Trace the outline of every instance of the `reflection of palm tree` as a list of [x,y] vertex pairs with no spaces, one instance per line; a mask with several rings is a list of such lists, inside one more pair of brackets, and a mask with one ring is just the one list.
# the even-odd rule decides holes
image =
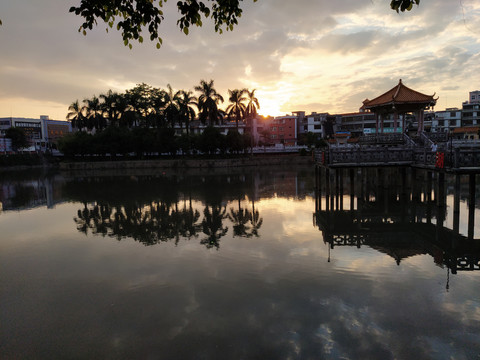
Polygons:
[[219,248],[219,241],[221,237],[225,236],[228,231],[228,227],[223,227],[223,220],[226,216],[226,209],[219,206],[211,206],[211,208],[207,205],[204,210],[204,217],[202,223],[203,233],[207,235],[207,237],[199,242],[204,245],[209,249],[213,247]]
[[241,208],[237,210],[231,208],[228,217],[234,224],[233,227],[234,238],[235,236],[248,237],[253,236],[246,231],[249,230],[249,227],[245,225],[251,220],[251,214],[249,210]]
[[177,209],[177,203],[172,204],[163,202],[153,202],[149,204],[143,205],[132,204],[118,207],[113,207],[108,204],[94,204],[89,207],[85,203],[83,209],[78,210],[77,215],[74,219],[78,230],[86,235],[90,230],[92,234],[115,237],[119,240],[126,237],[130,237],[146,245],[153,245],[158,243],[176,239],[177,244],[181,237],[188,238],[197,237],[202,225],[198,221],[200,217],[200,213],[190,205],[188,210],[185,206],[183,210]]
[[202,224],[196,224],[200,217],[200,214],[198,210],[192,208],[191,201],[187,210],[186,203],[181,211],[181,215],[182,223],[180,234],[184,237],[189,239],[192,237],[198,237],[197,233],[200,231]]
[[250,218],[250,222],[252,226],[251,228],[250,235],[252,236],[259,237],[258,231],[262,225],[263,223],[263,218],[260,218],[260,216],[258,210],[255,210],[254,203],[254,201],[252,201],[252,210]]

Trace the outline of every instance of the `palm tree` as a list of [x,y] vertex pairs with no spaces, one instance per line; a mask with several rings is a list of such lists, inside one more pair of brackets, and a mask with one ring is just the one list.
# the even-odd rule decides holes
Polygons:
[[101,129],[105,127],[105,123],[104,118],[102,114],[102,111],[99,98],[94,95],[91,99],[87,98],[83,101],[85,105],[82,108],[85,112],[87,120],[87,127],[90,131],[94,128]]
[[150,120],[150,124],[157,128],[165,126],[165,118],[164,113],[167,102],[167,93],[164,89],[153,88],[151,94],[151,107],[152,107],[150,115],[149,113]]
[[236,123],[236,127],[238,131],[238,121],[244,117],[246,113],[246,107],[244,103],[242,103],[248,99],[243,95],[248,91],[245,89],[236,89],[232,90],[228,90],[229,96],[229,100],[231,104],[227,107],[226,111],[229,117],[234,115]]
[[71,121],[72,127],[81,130],[85,125],[85,118],[84,116],[78,100],[75,101],[71,103],[68,109],[68,111],[69,111],[66,117],[68,121]]
[[258,99],[255,97],[255,93],[256,89],[251,90],[250,92],[247,88],[246,90],[247,98],[248,103],[246,107],[246,114],[247,118],[251,119],[255,117],[257,115],[257,111],[260,107]]
[[114,92],[110,89],[106,94],[102,94],[98,97],[104,101],[100,105],[103,113],[106,117],[111,125],[116,125],[119,115],[117,108],[117,102],[119,97],[118,93]]
[[198,107],[200,112],[199,116],[202,123],[208,122],[210,126],[218,122],[219,118],[218,113],[218,104],[224,101],[223,97],[219,94],[217,92],[214,87],[214,83],[213,79],[208,82],[201,80],[199,85],[194,87],[195,91],[201,92],[198,98]]
[[180,96],[181,92],[179,91],[174,92],[170,84],[167,84],[168,91],[165,92],[165,111],[164,111],[167,122],[170,122],[171,127],[173,128],[178,118],[179,112],[178,101],[180,100]]
[[116,108],[119,125],[125,127],[130,127],[134,125],[136,115],[133,108],[130,104],[128,97],[124,94],[120,94],[117,96],[115,108]]
[[179,116],[178,118],[181,129],[183,129],[183,122],[185,122],[186,129],[188,135],[189,133],[190,121],[194,121],[196,114],[194,109],[192,106],[198,106],[198,102],[197,104],[198,99],[193,95],[192,91],[181,91],[177,102],[179,109]]

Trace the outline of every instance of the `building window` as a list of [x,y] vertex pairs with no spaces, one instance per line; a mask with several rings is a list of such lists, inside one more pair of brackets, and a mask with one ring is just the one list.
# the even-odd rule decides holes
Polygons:
[[277,137],[277,135],[275,134],[273,134],[269,137],[272,139],[276,139]]
[[450,112],[450,117],[456,117],[456,112]]
[[277,131],[277,127],[272,127],[272,131]]
[[283,127],[279,127],[279,131],[282,132],[284,131],[284,128]]

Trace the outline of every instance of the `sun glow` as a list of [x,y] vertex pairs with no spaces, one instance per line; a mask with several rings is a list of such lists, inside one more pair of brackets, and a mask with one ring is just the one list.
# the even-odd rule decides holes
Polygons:
[[283,112],[280,111],[280,105],[277,100],[265,98],[266,99],[259,99],[260,103],[260,108],[258,111],[258,113],[264,116],[276,116],[283,115]]
[[259,89],[257,94],[260,104],[260,108],[258,111],[259,114],[266,116],[276,116],[285,115],[289,110],[284,110],[284,105],[288,103],[291,97],[291,86],[286,84],[277,84],[277,89],[271,90],[265,90]]

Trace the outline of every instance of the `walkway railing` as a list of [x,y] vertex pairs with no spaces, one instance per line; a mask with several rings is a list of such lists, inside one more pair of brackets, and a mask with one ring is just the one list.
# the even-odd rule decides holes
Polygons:
[[316,150],[315,157],[318,164],[331,167],[366,166],[383,166],[406,165],[444,169],[457,169],[480,170],[480,147],[472,148],[456,148],[449,150],[433,152],[425,148],[413,148],[407,145],[399,146],[380,146],[375,146],[332,147],[322,150]]

